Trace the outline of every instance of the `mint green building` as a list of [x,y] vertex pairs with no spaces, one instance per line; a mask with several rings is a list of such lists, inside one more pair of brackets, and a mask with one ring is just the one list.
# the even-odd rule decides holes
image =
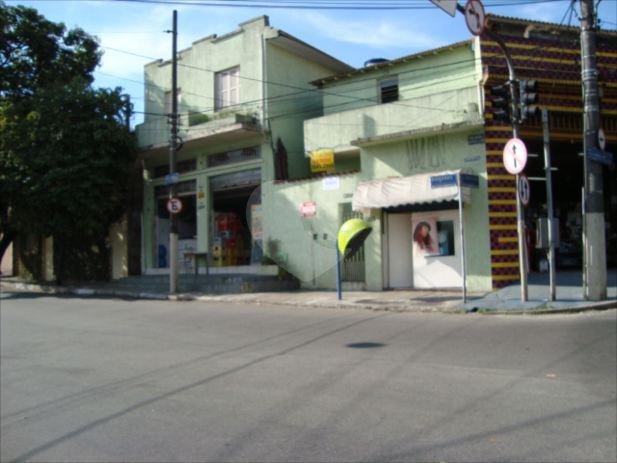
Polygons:
[[209,252],[210,266],[238,272],[260,267],[262,262],[264,210],[273,211],[263,202],[261,185],[309,174],[309,164],[304,154],[302,127],[304,119],[323,114],[321,95],[309,82],[334,74],[352,70],[349,66],[280,30],[270,27],[268,17],[262,16],[241,24],[237,30],[221,36],[211,35],[195,42],[178,55],[178,104],[180,116],[180,135],[182,146],[177,157],[177,173],[169,173],[169,136],[168,115],[171,111],[171,62],[159,60],[145,65],[145,121],[136,129],[144,167],[144,188],[142,234],[142,273],[167,273],[169,266],[169,216],[167,211],[168,183],[178,174],[177,191],[183,208],[178,215],[179,237],[179,268],[181,272],[192,272],[194,263],[186,257],[191,252]]
[[335,288],[335,241],[338,228],[347,218],[359,216],[369,220],[373,228],[361,251],[343,266],[344,284],[354,289],[423,288],[461,287],[464,272],[461,251],[461,225],[456,181],[459,171],[470,175],[478,183],[463,188],[462,222],[464,226],[466,285],[470,291],[490,290],[492,286],[484,129],[484,82],[479,50],[480,42],[476,39],[390,61],[376,60],[363,68],[335,74],[312,82],[323,94],[323,115],[304,121],[304,152],[307,157],[331,157],[317,168],[323,172],[308,179],[265,183],[263,187],[263,215],[265,252],[299,279],[304,288]]

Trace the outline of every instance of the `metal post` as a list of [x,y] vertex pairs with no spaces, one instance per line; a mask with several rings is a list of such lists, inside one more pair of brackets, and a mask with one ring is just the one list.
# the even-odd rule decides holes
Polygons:
[[466,303],[466,297],[467,293],[466,286],[466,259],[465,248],[464,229],[463,206],[462,192],[461,179],[461,175],[460,170],[457,175],[458,193],[459,211],[460,233],[461,251],[462,273],[462,281],[463,299],[463,303]]
[[[519,175],[516,175],[516,202],[517,224],[517,230],[519,254],[519,262],[521,289],[521,301],[524,302],[528,300],[527,269],[526,263],[527,259],[525,232],[525,225],[523,215],[523,210],[520,198],[519,189]],[[511,101],[512,127],[512,132],[513,138],[519,138],[518,113],[519,102],[518,99],[518,90],[516,87],[516,78],[512,58],[503,40],[496,34],[488,30],[484,33],[496,42],[504,54],[508,70]]]
[[583,210],[584,234],[583,238],[585,271],[583,291],[585,299],[594,301],[606,299],[607,295],[607,276],[605,230],[602,167],[600,163],[590,161],[588,154],[590,149],[597,147],[597,142],[600,114],[599,106],[598,75],[596,59],[596,41],[594,4],[593,0],[581,0],[581,67],[584,108],[584,171],[585,206]]
[[338,300],[342,300],[341,268],[341,264],[340,255],[338,247],[338,240],[339,239],[335,240],[336,263],[336,282],[337,296]]
[[[171,108],[171,134],[169,154],[169,171],[170,175],[176,172],[176,158],[178,130],[177,126],[178,120],[177,95],[177,10],[173,10],[173,16],[172,39],[172,69]],[[170,212],[170,244],[169,261],[170,274],[169,291],[171,295],[177,292],[178,271],[178,258],[177,254],[178,248],[178,238],[177,219],[176,214]],[[169,199],[174,198],[176,193],[176,186],[173,182],[169,187]]]
[[555,245],[553,223],[554,214],[553,209],[552,182],[550,143],[548,117],[548,111],[542,107],[541,113],[543,132],[543,146],[545,170],[547,206],[548,230],[548,235],[549,247],[547,255],[549,267],[549,281],[550,289],[549,300],[554,302],[556,297],[555,264]]

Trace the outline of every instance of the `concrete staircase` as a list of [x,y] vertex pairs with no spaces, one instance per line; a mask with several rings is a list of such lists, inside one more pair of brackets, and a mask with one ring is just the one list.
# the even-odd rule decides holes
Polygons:
[[[289,278],[284,279],[278,276],[246,274],[223,274],[205,275],[179,274],[178,279],[178,284],[177,288],[179,293],[231,294],[262,292],[291,291],[299,289],[299,284],[297,280]],[[107,286],[121,292],[134,293],[168,294],[169,288],[169,275],[144,275],[142,276],[133,276],[112,281]]]

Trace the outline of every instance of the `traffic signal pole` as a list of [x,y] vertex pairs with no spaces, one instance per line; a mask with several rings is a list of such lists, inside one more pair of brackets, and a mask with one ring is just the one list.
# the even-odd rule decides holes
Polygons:
[[[517,230],[519,257],[520,280],[521,294],[521,301],[524,302],[528,300],[527,262],[527,250],[525,236],[525,224],[523,214],[523,209],[520,197],[519,175],[517,174],[515,179],[516,183],[516,200]],[[498,44],[504,55],[507,65],[509,77],[508,85],[510,93],[512,133],[513,138],[519,138],[519,126],[518,117],[519,103],[517,83],[512,58],[504,42],[498,35],[487,29],[484,33]]]
[[583,91],[584,113],[583,151],[584,157],[583,262],[583,291],[585,299],[595,301],[606,299],[607,295],[607,274],[602,165],[589,159],[589,150],[598,147],[598,132],[600,125],[600,117],[596,54],[596,36],[594,28],[595,13],[593,0],[581,0],[581,31],[580,35],[581,47],[581,71]]

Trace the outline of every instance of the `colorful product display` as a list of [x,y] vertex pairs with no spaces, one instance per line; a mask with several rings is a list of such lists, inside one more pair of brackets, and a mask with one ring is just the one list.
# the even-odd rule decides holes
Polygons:
[[244,248],[242,232],[242,224],[241,219],[238,214],[231,212],[227,213],[214,213],[214,232],[212,248],[212,258],[214,266],[227,266],[242,265],[244,261]]

